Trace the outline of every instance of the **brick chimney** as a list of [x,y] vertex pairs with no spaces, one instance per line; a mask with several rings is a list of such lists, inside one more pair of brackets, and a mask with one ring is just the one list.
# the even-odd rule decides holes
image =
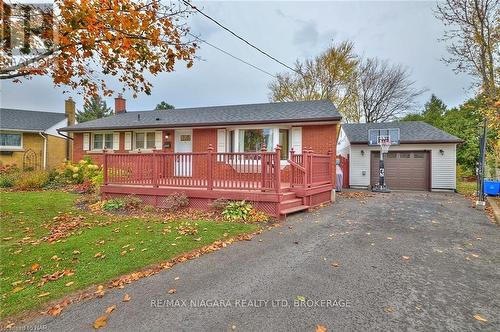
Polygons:
[[115,114],[125,113],[126,111],[126,99],[124,99],[121,93],[115,98]]
[[74,125],[75,123],[75,103],[71,97],[70,97],[66,100],[65,101],[65,112],[67,119],[67,124],[70,125]]

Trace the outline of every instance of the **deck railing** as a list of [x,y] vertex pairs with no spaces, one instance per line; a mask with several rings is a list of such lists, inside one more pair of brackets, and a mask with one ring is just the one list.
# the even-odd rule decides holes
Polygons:
[[333,159],[333,155],[330,151],[328,154],[320,154],[314,153],[312,149],[304,149],[302,154],[295,154],[293,148],[290,152],[290,158],[288,161],[291,167],[290,174],[290,183],[291,187],[303,187],[307,188],[324,184],[333,184],[333,172],[332,167]]
[[104,153],[104,185],[112,184],[160,186],[203,188],[210,190],[215,189],[230,189],[272,191],[279,192],[281,188],[280,159],[280,146],[276,148],[274,152],[269,152],[264,148],[259,152],[229,153],[218,153],[213,151],[213,147],[209,146],[206,152],[178,153],[173,153],[157,151],[145,153]]
[[[226,153],[216,153],[210,144],[206,152],[176,153],[157,151],[145,153],[104,153],[104,184],[134,185],[158,187],[162,186],[173,187],[200,188],[209,190],[218,189],[249,190],[280,192],[282,187],[280,156],[281,147],[277,146],[273,152],[268,152],[264,146],[260,152]],[[314,153],[310,150],[304,150],[302,154],[295,154],[292,149],[289,162],[290,166],[290,176],[289,180],[291,187],[310,187],[315,185],[332,183],[332,159],[331,154],[323,155]]]

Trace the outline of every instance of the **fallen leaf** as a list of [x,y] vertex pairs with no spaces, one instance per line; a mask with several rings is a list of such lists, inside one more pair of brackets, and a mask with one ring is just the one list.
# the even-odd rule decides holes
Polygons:
[[74,284],[74,282],[72,281],[67,283],[66,282],[65,286],[68,287]]
[[98,329],[106,326],[107,325],[107,321],[108,317],[107,315],[102,315],[104,316],[101,316],[94,321],[93,327],[96,329]]
[[103,297],[105,293],[104,288],[104,286],[100,285],[97,288],[97,289],[95,293],[97,297]]
[[322,325],[317,324],[319,325],[316,326],[316,330],[314,331],[319,332],[327,332],[327,330],[326,326]]
[[35,263],[31,265],[31,272],[37,272],[40,268],[41,267],[39,263]]
[[387,237],[388,240],[392,240],[394,238],[391,237]]
[[23,287],[17,286],[19,287],[15,287],[12,291],[14,293],[16,293],[21,291],[25,288]]
[[125,294],[122,301],[125,302],[129,302],[131,298],[129,294]]
[[476,254],[471,254],[472,257],[478,258],[480,256]]
[[334,267],[339,267],[340,265],[341,264],[337,262],[333,262],[332,265]]
[[96,258],[102,257],[103,254],[100,252],[97,253],[93,256]]
[[44,297],[49,295],[51,293],[49,292],[45,292],[40,294],[39,293],[38,297]]
[[172,294],[176,293],[176,289],[174,288],[172,288],[168,290],[168,294]]
[[179,277],[175,277],[174,280],[179,280],[180,278]]
[[108,307],[105,312],[108,314],[112,313],[116,308],[116,305],[111,305],[113,306]]
[[403,256],[401,257],[405,260],[409,260],[411,258],[408,256]]
[[394,312],[394,308],[392,307],[385,307],[384,310],[384,312],[389,313],[390,313]]
[[489,321],[483,316],[479,314],[477,314],[473,316],[475,319],[479,321],[485,323]]
[[52,316],[58,316],[62,311],[62,307],[58,306],[56,306],[51,308],[47,311],[48,316],[49,315]]
[[296,299],[299,301],[304,302],[305,301],[305,297],[303,296],[296,296]]

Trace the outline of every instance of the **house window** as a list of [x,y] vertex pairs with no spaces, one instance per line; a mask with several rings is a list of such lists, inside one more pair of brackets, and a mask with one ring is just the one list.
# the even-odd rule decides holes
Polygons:
[[272,129],[268,128],[262,129],[245,129],[239,130],[239,150],[243,152],[256,152],[260,151],[264,143],[268,152],[273,150],[273,138]]
[[113,134],[111,133],[97,133],[93,134],[93,150],[113,149]]
[[135,134],[135,148],[138,149],[154,149],[155,147],[155,132],[141,132]]
[[281,147],[280,159],[282,160],[286,160],[288,159],[289,145],[289,130],[287,129],[279,129],[279,144]]
[[0,147],[3,148],[22,148],[22,134],[20,133],[0,133]]

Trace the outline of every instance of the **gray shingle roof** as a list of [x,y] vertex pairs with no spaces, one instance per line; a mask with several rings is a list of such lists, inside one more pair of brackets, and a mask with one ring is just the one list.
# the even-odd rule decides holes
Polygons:
[[178,127],[210,126],[219,125],[294,122],[305,122],[333,120],[341,120],[341,115],[330,101],[320,100],[316,101],[307,101],[272,103],[237,105],[190,108],[156,111],[128,112],[67,127],[61,130],[65,131],[141,128]]
[[11,129],[23,131],[44,131],[66,118],[65,113],[45,112],[33,111],[14,109],[0,108],[0,129]]
[[400,132],[400,143],[444,143],[460,143],[463,141],[457,137],[447,133],[422,121],[409,121],[405,122],[372,123],[354,124],[343,124],[342,127],[351,144],[368,144],[368,129],[378,129],[399,128]]

